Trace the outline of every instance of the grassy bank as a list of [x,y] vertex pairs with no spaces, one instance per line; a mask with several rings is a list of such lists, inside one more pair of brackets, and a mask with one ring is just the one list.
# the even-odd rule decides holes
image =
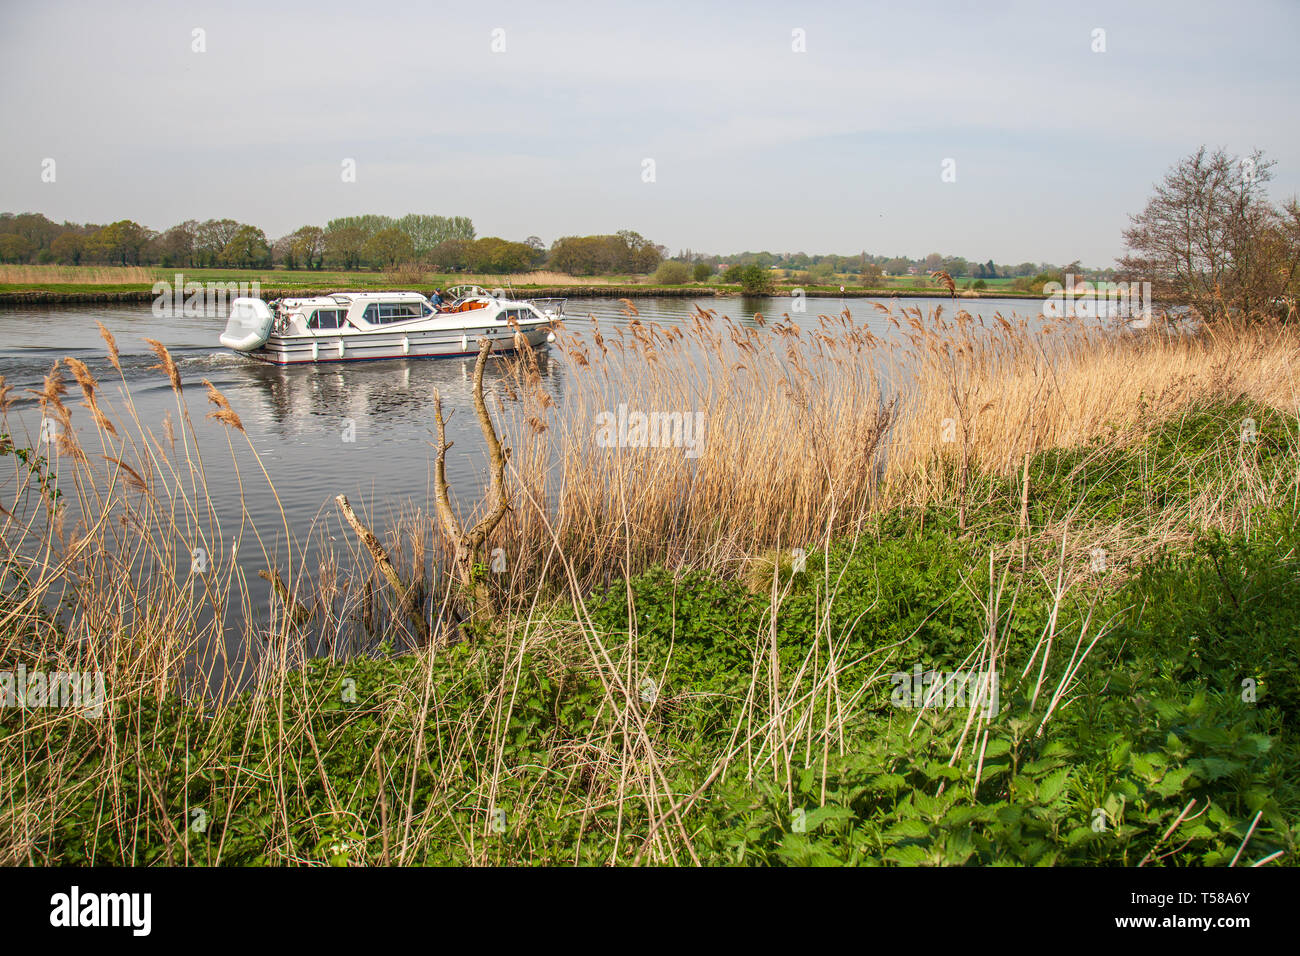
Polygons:
[[[656,284],[651,276],[627,275],[603,276],[573,276],[550,271],[501,275],[440,273],[405,270],[395,273],[364,271],[256,269],[167,269],[159,267],[55,266],[0,266],[0,305],[152,301],[155,282],[175,283],[177,273],[183,274],[185,282],[216,283],[259,283],[264,297],[318,294],[348,290],[378,291],[441,288],[470,283],[491,289],[506,288],[541,296],[600,297],[612,298],[646,296],[683,297],[740,296],[741,285],[715,281],[669,285]],[[889,296],[949,297],[947,291],[922,279],[900,278],[885,281],[877,287],[847,286],[841,294],[841,284],[805,285],[792,281],[777,281],[773,294],[788,297],[795,287],[812,296],[855,298]],[[1007,297],[1041,301],[1041,294],[1024,294],[1001,286],[978,292],[962,292],[969,297]]]
[[[557,345],[569,366],[564,419],[548,406],[526,355],[511,366],[496,410],[510,445],[515,508],[492,541],[511,556],[498,620],[404,656],[303,662],[301,605],[315,627],[350,629],[367,613],[394,637],[405,625],[361,555],[308,569],[268,552],[286,580],[284,605],[257,639],[267,650],[259,689],[210,703],[183,702],[180,662],[205,639],[198,610],[238,602],[242,585],[222,542],[258,529],[213,528],[187,447],[196,428],[226,428],[252,494],[260,474],[236,413],[211,389],[217,423],[193,422],[178,374],[158,352],[178,396],[172,440],[108,404],[108,390],[69,362],[104,446],[90,450],[65,436],[47,458],[7,448],[5,603],[0,619],[5,664],[104,670],[111,690],[103,718],[39,709],[0,709],[0,854],[6,861],[126,863],[956,863],[1291,864],[1297,841],[1300,585],[1295,566],[1300,465],[1293,330],[1278,325],[1224,326],[1199,337],[1109,335],[1058,325],[1050,348],[1025,328],[915,312],[890,316],[903,338],[892,348],[847,318],[749,329],[703,312],[689,329],[633,324],[615,340],[566,334]],[[645,408],[706,407],[709,440],[691,463],[676,449],[606,449],[591,440],[591,415],[614,398]],[[900,706],[894,675],[996,671],[999,706]],[[400,572],[411,581],[446,552],[427,513],[380,531]],[[163,575],[199,539],[209,545],[213,572],[200,587]],[[59,373],[52,371],[42,398],[50,418],[70,422]],[[66,523],[49,507],[51,482],[92,521]],[[882,362],[913,370],[914,386],[897,394],[878,373]]]
[[[1256,481],[1294,485],[1296,421],[1246,404],[1205,408],[1165,423],[1132,449],[1089,447],[1041,453],[1031,461],[1030,531],[1019,533],[1016,483],[978,475],[982,499],[960,531],[952,508],[894,510],[790,572],[788,560],[756,568],[746,583],[654,569],[589,596],[580,607],[561,603],[470,644],[393,659],[311,664],[208,714],[168,696],[122,701],[108,720],[67,720],[36,712],[5,714],[5,841],[10,861],[78,863],[817,863],[1228,864],[1294,860],[1300,821],[1300,632],[1296,513],[1292,501],[1254,504],[1248,533],[1200,533],[1186,525],[1187,546],[1163,546],[1084,575],[1068,555],[1071,537],[1092,545],[1124,521],[1135,538],[1146,538],[1208,490],[1252,499]],[[1002,675],[997,716],[962,708],[892,706],[890,673],[992,667]],[[1255,448],[1240,449],[1239,422],[1253,416],[1260,425]],[[1059,547],[1047,529],[1069,514]]]

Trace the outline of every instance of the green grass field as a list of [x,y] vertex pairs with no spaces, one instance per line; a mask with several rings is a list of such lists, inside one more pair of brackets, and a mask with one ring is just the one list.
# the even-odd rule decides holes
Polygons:
[[[206,268],[192,269],[170,269],[158,267],[78,267],[0,266],[0,296],[18,297],[33,293],[65,296],[71,299],[99,296],[146,296],[157,281],[175,283],[178,272],[186,282],[259,283],[264,293],[276,295],[310,292],[357,290],[428,290],[473,283],[489,289],[546,290],[565,294],[600,295],[602,290],[615,297],[665,295],[736,295],[741,286],[722,282],[718,276],[706,282],[671,286],[655,284],[649,275],[573,276],[543,271],[510,275],[483,275],[448,273],[391,273],[368,271]],[[787,296],[795,287],[812,296],[839,297],[841,285],[847,298],[868,295],[944,295],[944,290],[928,279],[913,277],[888,277],[872,289],[863,286],[856,276],[841,276],[821,284],[802,285],[792,278],[776,278],[774,294]],[[1012,279],[987,280],[983,295],[1021,296],[1011,288]],[[958,292],[965,292],[968,280],[958,281]],[[1042,298],[1036,293],[1024,297]]]

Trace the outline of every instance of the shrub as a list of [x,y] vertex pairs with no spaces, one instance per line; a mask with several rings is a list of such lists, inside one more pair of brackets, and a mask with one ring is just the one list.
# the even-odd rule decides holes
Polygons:
[[744,267],[740,270],[739,279],[743,294],[754,296],[762,296],[771,295],[773,288],[773,284],[770,271],[758,265],[750,265]]
[[664,260],[653,275],[653,280],[656,284],[667,285],[681,285],[690,280],[692,274],[689,266],[685,263],[673,260]]

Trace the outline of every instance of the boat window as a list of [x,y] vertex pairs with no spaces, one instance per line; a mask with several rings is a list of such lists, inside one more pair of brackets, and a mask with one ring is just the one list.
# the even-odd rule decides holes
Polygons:
[[501,311],[496,317],[496,320],[500,322],[508,322],[511,318],[518,322],[527,322],[532,321],[536,318],[528,309],[510,309]]
[[318,309],[309,318],[307,325],[308,329],[333,329],[342,328],[346,310]]
[[422,317],[425,313],[421,303],[410,303],[380,304],[371,304],[366,307],[363,317],[369,324],[382,324]]

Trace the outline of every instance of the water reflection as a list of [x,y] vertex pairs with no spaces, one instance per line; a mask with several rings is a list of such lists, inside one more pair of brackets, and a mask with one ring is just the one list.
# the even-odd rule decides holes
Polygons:
[[[342,431],[344,421],[352,424],[357,434],[409,438],[433,428],[433,395],[440,392],[445,408],[471,407],[474,361],[473,357],[435,359],[403,359],[315,366],[273,366],[247,360],[230,370],[219,387],[239,396],[248,417],[282,440],[307,440]],[[543,350],[536,355],[543,387],[558,401],[563,393],[563,366]],[[492,357],[484,370],[485,391],[493,393],[506,374],[503,358]],[[448,428],[459,418],[464,425],[465,416],[453,416]]]

